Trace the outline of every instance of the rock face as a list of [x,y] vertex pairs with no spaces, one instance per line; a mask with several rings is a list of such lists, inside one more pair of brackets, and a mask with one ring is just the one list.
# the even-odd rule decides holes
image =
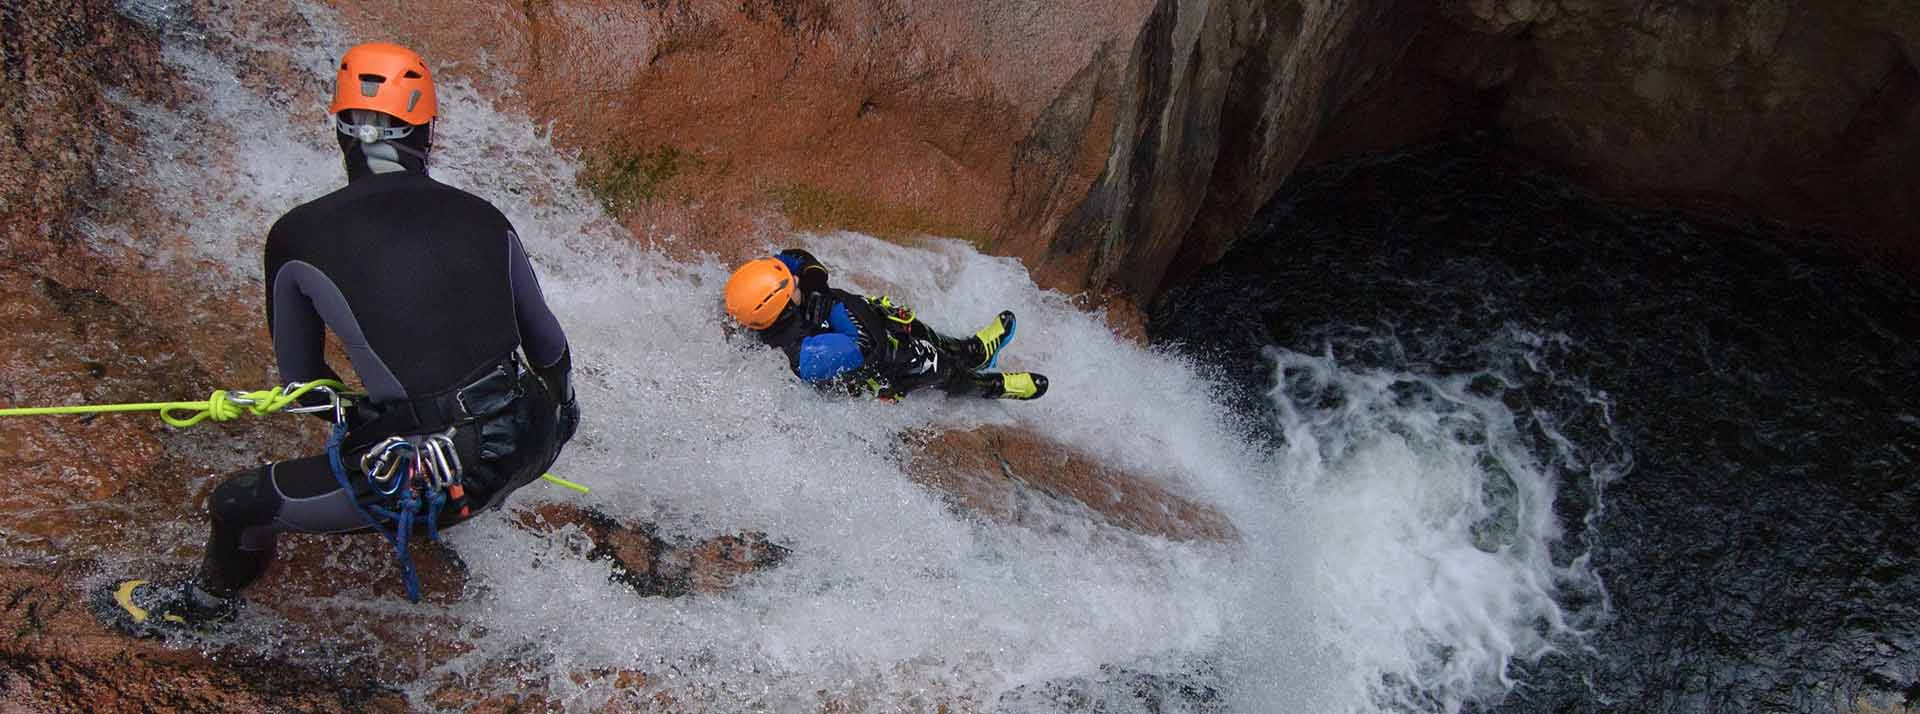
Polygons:
[[1451,4],[1446,21],[1467,34],[1454,43],[1489,42],[1499,60],[1490,64],[1455,51],[1411,59],[1468,86],[1504,95],[1495,122],[1522,148],[1572,168],[1611,193],[1748,204],[1770,214],[1840,229],[1842,241],[1857,241],[1920,267],[1914,220],[1920,208],[1920,170],[1909,160],[1920,148],[1920,6],[1901,0],[1885,0],[1837,5],[1779,0],[1717,6],[1654,2],[1550,2],[1478,0]]
[[9,636],[0,640],[0,710],[15,712],[381,712],[397,714],[409,710],[403,697],[362,677],[342,676],[239,655],[217,665],[195,650],[170,648],[155,642],[131,640],[103,630],[77,599],[76,584],[83,576],[80,568],[54,564],[31,567],[0,566],[0,585],[10,595],[0,603],[0,617]]
[[166,92],[158,74],[159,42],[117,14],[111,1],[10,0],[0,10],[0,105],[0,230],[7,264],[16,266],[50,252],[70,237],[68,225],[102,182],[97,165],[110,140],[131,137],[130,122],[105,96],[110,87],[133,92],[149,99],[158,99]]
[[[503,6],[478,0],[439,0],[422,4],[334,0],[355,25],[412,44],[459,77],[459,63],[483,54],[521,79],[517,86],[498,88],[523,100],[536,117],[554,121],[561,143],[585,149],[588,182],[639,237],[672,249],[692,244],[730,256],[759,248],[772,207],[799,228],[853,228],[891,237],[927,233],[963,238],[985,246],[997,237],[1009,184],[1017,183],[1015,146],[1045,132],[1099,144],[1086,152],[1096,172],[1107,133],[1046,129],[1064,95],[1086,96],[1097,78],[1115,76],[1149,0],[981,3],[907,3],[896,0],[774,0],[619,3],[602,0],[540,0]],[[1069,182],[1044,185],[1043,194],[1079,190]],[[469,76],[493,77],[492,69],[473,63]]]
[[1430,13],[1412,3],[1177,3],[1159,4],[1133,47],[1112,152],[1094,189],[1058,229],[1043,223],[1010,227],[1048,242],[1045,252],[1023,252],[1059,284],[1119,288],[1143,298],[1218,257],[1298,161],[1394,146],[1432,131],[1473,127],[1500,130],[1521,148],[1572,169],[1608,191],[1658,202],[1733,203],[1839,230],[1839,250],[1865,246],[1920,268],[1915,222],[1920,170],[1901,158],[1920,152],[1920,8],[1897,0],[1839,5],[1781,1],[1722,6],[1648,1],[1452,0]]
[[752,532],[721,536],[698,542],[671,542],[661,537],[651,525],[625,525],[616,518],[596,510],[583,510],[570,505],[549,503],[521,513],[518,520],[523,527],[545,534],[570,525],[583,531],[592,543],[580,553],[589,560],[610,559],[615,567],[612,579],[632,587],[638,595],[649,597],[678,597],[693,593],[717,593],[732,589],[742,577],[756,570],[776,565],[790,553],[790,548],[771,542],[765,534]]
[[948,235],[1024,260],[1044,286],[1149,301],[1166,285],[1217,259],[1298,165],[1366,149],[1390,148],[1439,131],[1486,128],[1614,193],[1657,202],[1729,202],[1839,230],[1837,241],[1875,248],[1920,266],[1914,233],[1916,168],[1902,159],[1920,149],[1920,10],[1901,0],[1835,5],[1773,0],[1726,7],[1647,0],[1354,0],[1197,0],[909,5],[889,0],[614,3],[597,0],[539,0],[504,9],[474,0],[440,0],[421,6],[335,0],[355,25],[417,45],[459,75],[481,55],[518,73],[514,93],[588,159],[586,179],[639,236],[666,246],[744,255],[771,241],[780,222],[806,229],[854,228],[886,236]]
[[1089,193],[1057,224],[1045,221],[1008,225],[1010,235],[1041,238],[1045,245],[1020,251],[1052,283],[1068,287],[1117,288],[1137,298],[1154,297],[1170,271],[1179,276],[1216,260],[1281,182],[1353,91],[1396,60],[1420,26],[1424,14],[1419,4],[1380,0],[1346,3],[1267,2],[1187,2],[1159,1],[1134,42],[1120,94],[1111,152]]

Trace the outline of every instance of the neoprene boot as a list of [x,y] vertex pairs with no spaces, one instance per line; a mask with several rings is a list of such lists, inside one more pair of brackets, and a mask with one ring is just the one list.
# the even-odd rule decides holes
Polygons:
[[239,597],[219,597],[206,592],[190,582],[160,584],[138,579],[126,579],[112,582],[95,590],[89,600],[88,606],[103,623],[125,634],[136,637],[159,637],[187,631],[207,631],[233,619],[239,608]]
[[978,331],[974,337],[981,352],[980,361],[973,369],[978,370],[990,369],[994,367],[1001,352],[1014,339],[1016,323],[1015,316],[1011,311],[1002,311],[992,323]]
[[995,399],[1033,400],[1039,398],[1045,394],[1048,388],[1048,382],[1045,376],[1036,373],[1020,372],[1011,372],[1001,373],[984,372],[969,374],[967,378],[971,388],[966,391],[981,397]]

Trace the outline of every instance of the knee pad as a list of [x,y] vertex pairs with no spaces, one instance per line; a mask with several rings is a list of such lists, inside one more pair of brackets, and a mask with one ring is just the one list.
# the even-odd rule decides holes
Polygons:
[[281,499],[270,478],[270,467],[263,466],[243,471],[231,476],[213,490],[209,504],[210,515],[217,524],[233,528],[246,528],[271,523],[277,514]]

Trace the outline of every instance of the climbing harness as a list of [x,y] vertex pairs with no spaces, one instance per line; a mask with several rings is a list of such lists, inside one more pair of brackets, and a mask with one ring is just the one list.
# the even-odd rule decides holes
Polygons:
[[[470,508],[464,501],[466,493],[462,478],[464,471],[454,439],[458,426],[451,426],[439,432],[390,436],[370,446],[358,461],[369,492],[381,497],[381,502],[363,505],[357,497],[350,500],[372,529],[384,536],[394,549],[396,562],[400,567],[408,601],[418,603],[421,595],[419,577],[408,548],[416,522],[423,519],[429,540],[439,543],[438,522],[442,510],[452,503],[458,503],[460,518],[470,516]],[[327,445],[328,462],[338,485],[348,494],[355,494],[343,461],[342,448],[348,434],[344,408],[336,408],[333,430]],[[586,494],[586,487],[543,473],[545,480]]]
[[[441,510],[451,501],[462,501],[465,493],[461,480],[462,468],[453,437],[456,428],[450,427],[443,432],[422,435],[391,436],[373,445],[359,460],[369,490],[387,500],[385,504],[362,505],[356,497],[352,502],[373,529],[381,533],[394,548],[409,601],[417,603],[420,598],[419,579],[408,548],[415,520],[421,517],[421,505],[427,506],[424,517],[429,539],[438,542],[438,520]],[[327,447],[330,466],[340,487],[350,495],[354,492],[342,462],[341,447],[347,435],[345,420],[336,421]],[[459,514],[464,518],[471,512],[463,501]]]
[[867,301],[877,313],[886,318],[898,323],[910,325],[916,318],[913,310],[906,306],[893,303],[890,297],[885,295],[876,297],[868,297]]

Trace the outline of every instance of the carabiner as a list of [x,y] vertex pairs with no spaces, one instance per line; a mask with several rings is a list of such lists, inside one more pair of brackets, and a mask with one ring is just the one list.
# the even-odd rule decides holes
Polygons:
[[[323,392],[328,397],[329,403],[324,405],[289,407],[284,410],[288,413],[297,414],[317,413],[331,410],[335,423],[344,423],[346,419],[345,412],[347,402],[340,393],[330,387],[322,385],[314,387],[312,391]],[[306,382],[293,382],[288,385],[285,391],[289,392],[296,391],[304,386]],[[253,404],[251,400],[238,403],[247,404]]]
[[369,479],[383,484],[395,478],[402,464],[402,460],[394,457],[395,452],[403,448],[411,452],[417,452],[415,445],[403,438],[395,436],[381,441],[369,449],[361,458],[360,463],[362,471]]
[[443,489],[460,482],[462,467],[458,457],[457,448],[452,438],[453,430],[449,429],[445,432],[429,436],[424,438],[433,488]]

